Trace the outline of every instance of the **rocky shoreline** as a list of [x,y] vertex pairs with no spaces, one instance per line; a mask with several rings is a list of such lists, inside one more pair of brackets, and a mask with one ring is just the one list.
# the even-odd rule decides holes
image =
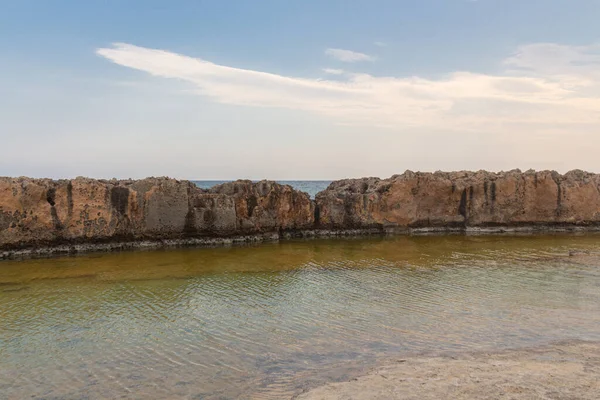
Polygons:
[[323,230],[313,230],[294,232],[225,237],[187,238],[154,240],[120,241],[112,241],[96,243],[90,242],[45,246],[29,247],[0,251],[0,260],[7,260],[37,258],[42,258],[54,256],[82,254],[96,252],[147,250],[194,247],[217,247],[240,246],[297,239],[302,239],[379,236],[398,235],[440,235],[451,234],[484,235],[553,233],[573,233],[600,232],[600,227],[544,226],[527,226],[523,227],[504,227],[482,228],[452,229],[435,229],[419,228],[397,231],[384,231],[372,229],[338,230],[331,231]]
[[149,178],[141,180],[98,180],[86,178],[63,180],[0,177],[0,258],[143,248],[227,245],[288,239],[296,237],[320,237],[377,234],[467,233],[549,232],[600,230],[600,175],[575,170],[562,175],[552,171],[512,171],[507,172],[455,172],[417,173],[409,171],[387,179],[367,178],[336,181],[312,199],[305,193],[271,181],[255,182],[244,180],[222,184],[209,189],[201,189],[191,182],[165,178]]
[[312,389],[293,398],[299,400],[335,400],[350,399],[357,400],[396,399],[411,400],[452,398],[457,399],[496,399],[505,398],[516,399],[596,399],[600,390],[600,342],[565,341],[537,347],[493,352],[473,352],[407,357],[377,368],[366,375],[347,382],[332,383]]

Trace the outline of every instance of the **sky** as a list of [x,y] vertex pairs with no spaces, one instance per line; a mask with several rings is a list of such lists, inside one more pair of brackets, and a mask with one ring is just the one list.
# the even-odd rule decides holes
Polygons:
[[600,171],[600,0],[198,0],[194,1],[116,0],[59,1],[55,0],[0,0],[0,176],[127,178],[166,176],[183,179],[336,179],[367,176],[387,177],[405,171],[547,169]]

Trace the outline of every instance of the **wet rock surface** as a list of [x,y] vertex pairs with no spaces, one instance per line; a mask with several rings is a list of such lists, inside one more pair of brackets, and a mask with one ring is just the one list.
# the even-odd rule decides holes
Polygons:
[[431,357],[410,357],[377,369],[367,375],[348,382],[330,384],[314,389],[296,397],[298,400],[387,399],[513,399],[597,399],[600,391],[600,344],[593,342],[569,342],[529,349],[505,351],[493,354],[469,353]]

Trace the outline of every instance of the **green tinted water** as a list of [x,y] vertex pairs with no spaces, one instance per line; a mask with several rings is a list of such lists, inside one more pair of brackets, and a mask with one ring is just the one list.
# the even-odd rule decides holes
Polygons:
[[[249,247],[134,252],[0,263],[0,398],[40,398],[286,398],[303,388],[330,379],[342,379],[381,360],[416,352],[487,349],[532,345],[559,339],[600,340],[600,258],[592,254],[600,251],[600,236],[444,236],[333,240],[295,241]],[[592,255],[568,257],[569,250],[591,250]]]

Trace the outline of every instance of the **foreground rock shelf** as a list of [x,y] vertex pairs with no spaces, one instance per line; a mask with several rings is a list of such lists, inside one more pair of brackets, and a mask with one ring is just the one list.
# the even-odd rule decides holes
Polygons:
[[597,399],[600,388],[600,345],[596,342],[564,342],[540,347],[492,353],[457,353],[453,355],[409,357],[375,370],[369,374],[349,382],[329,384],[295,397],[298,400],[387,400],[400,399],[404,400],[447,399],[499,399],[504,398],[517,400],[534,399]]
[[417,173],[409,171],[388,179],[368,178],[335,181],[312,201],[307,194],[270,181],[253,182],[245,180],[222,184],[208,190],[199,188],[191,182],[164,178],[149,178],[141,180],[98,180],[83,178],[60,180],[22,178],[0,178],[0,258],[27,253],[70,252],[173,245],[196,245],[271,240],[293,236],[304,236],[373,233],[404,233],[432,231],[573,230],[600,229],[600,175],[575,170],[563,175],[553,171],[512,171],[498,173],[485,172]]

